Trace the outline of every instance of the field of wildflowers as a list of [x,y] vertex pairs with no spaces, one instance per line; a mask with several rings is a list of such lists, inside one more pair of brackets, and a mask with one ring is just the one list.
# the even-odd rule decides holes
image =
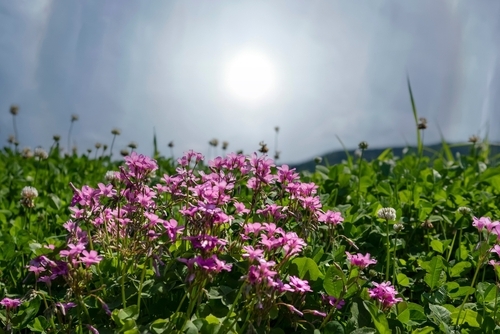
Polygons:
[[[264,153],[242,154],[230,153],[207,161],[200,153],[189,151],[177,160],[149,157],[124,151],[124,162],[112,162],[109,155],[61,155],[57,137],[48,153],[39,148],[33,151],[5,148],[0,154],[0,247],[0,320],[3,333],[270,333],[494,333],[500,331],[498,284],[500,272],[500,224],[499,220],[500,168],[497,157],[490,156],[487,142],[472,141],[470,156],[452,156],[446,146],[432,158],[423,155],[421,141],[417,150],[396,158],[389,148],[373,161],[362,159],[367,143],[360,143],[361,154],[335,166],[317,164],[315,171],[299,174],[287,165],[278,165]],[[423,132],[425,123],[420,120],[418,127]]]

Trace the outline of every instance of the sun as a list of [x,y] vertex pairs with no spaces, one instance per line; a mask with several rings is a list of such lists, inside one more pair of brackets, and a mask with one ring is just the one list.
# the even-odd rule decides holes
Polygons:
[[241,100],[249,102],[254,102],[259,101],[269,96],[275,90],[276,82],[276,73],[275,68],[271,60],[262,52],[255,50],[246,50],[237,54],[227,65],[225,72],[225,84],[230,93],[235,97]]

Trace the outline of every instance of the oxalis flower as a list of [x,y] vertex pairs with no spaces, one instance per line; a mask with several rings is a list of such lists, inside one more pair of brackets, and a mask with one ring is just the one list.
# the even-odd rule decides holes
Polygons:
[[384,309],[388,309],[399,302],[404,301],[400,298],[396,298],[397,291],[393,287],[390,282],[385,282],[381,283],[371,282],[375,287],[369,290],[369,296],[374,299],[381,303]]
[[0,301],[0,304],[6,308],[6,309],[10,309],[17,308],[22,303],[20,299],[15,298],[13,299],[6,297]]
[[372,264],[376,264],[378,262],[374,259],[370,259],[371,255],[368,253],[364,255],[360,253],[353,255],[348,252],[346,252],[347,257],[351,264],[351,265],[359,267],[360,269],[364,269],[368,266]]

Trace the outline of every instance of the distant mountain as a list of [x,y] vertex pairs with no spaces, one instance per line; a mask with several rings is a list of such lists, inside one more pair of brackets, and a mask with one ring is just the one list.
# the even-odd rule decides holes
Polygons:
[[[326,162],[331,165],[340,163],[344,160],[347,160],[347,154],[343,151],[335,151],[320,156],[322,161],[321,164],[325,166]],[[466,155],[470,154],[472,144],[468,143],[462,144],[448,144],[455,158],[457,154]],[[291,167],[295,168],[299,171],[314,171],[316,164],[314,159],[297,164],[292,164]],[[426,145],[424,148],[424,155],[431,157],[442,152],[442,143],[431,145]],[[381,153],[388,148],[381,149],[375,148],[373,149],[368,149],[363,152],[363,158],[369,161],[376,159]],[[415,147],[410,147],[406,146],[404,147],[396,147],[392,148],[393,156],[401,156],[405,154],[405,152],[417,151]],[[490,157],[494,157],[500,155],[500,144],[489,144],[490,153]],[[356,150],[349,150],[349,154],[354,157]]]

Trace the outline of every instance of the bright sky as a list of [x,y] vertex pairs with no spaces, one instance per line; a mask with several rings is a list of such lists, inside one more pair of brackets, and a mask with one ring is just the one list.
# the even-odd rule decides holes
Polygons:
[[83,152],[98,142],[110,144],[112,127],[122,129],[115,143],[115,155],[131,141],[137,142],[141,153],[151,154],[155,127],[161,153],[169,157],[168,142],[173,141],[175,155],[192,148],[207,155],[211,138],[229,142],[229,150],[256,151],[260,141],[266,142],[273,153],[275,144],[275,127],[279,126],[278,150],[282,152],[280,162],[300,162],[320,154],[341,148],[336,135],[351,149],[364,139],[374,148],[415,143],[415,128],[406,85],[406,75],[410,76],[419,114],[429,119],[424,141],[431,143],[439,141],[439,127],[448,141],[466,141],[471,134],[489,135],[490,140],[499,141],[500,105],[500,0],[470,1],[312,1],[295,0],[271,1],[128,1],[0,0],[0,111],[0,136],[4,142],[13,131],[12,118],[8,111],[11,104],[19,104],[20,110],[17,119],[20,147],[40,145],[49,149],[54,134],[60,134],[65,147],[72,113],[81,118],[74,125],[72,141]]

